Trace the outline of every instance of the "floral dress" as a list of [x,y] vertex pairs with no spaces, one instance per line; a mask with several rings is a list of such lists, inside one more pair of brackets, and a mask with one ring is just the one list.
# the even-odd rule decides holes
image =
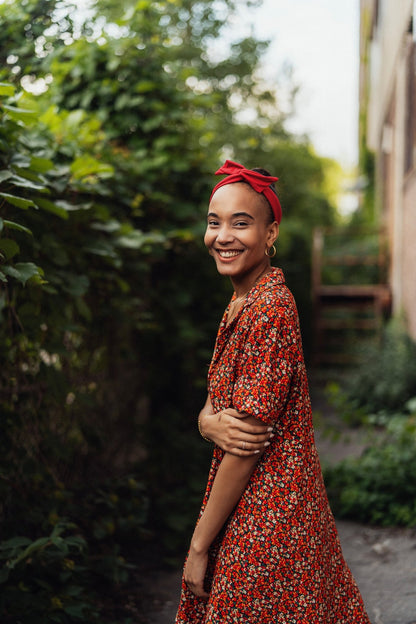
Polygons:
[[[251,289],[237,317],[227,326],[227,309],[221,322],[208,376],[208,390],[215,413],[228,407],[246,412],[274,428],[274,437],[259,461],[239,501],[210,550],[207,577],[210,595],[208,600],[197,598],[184,583],[175,624],[370,624],[359,590],[343,557],[333,516],[328,503],[314,440],[311,409],[296,306],[292,295],[285,285],[282,271],[274,268]],[[219,447],[215,447],[201,514],[207,502],[216,473],[224,453]]]

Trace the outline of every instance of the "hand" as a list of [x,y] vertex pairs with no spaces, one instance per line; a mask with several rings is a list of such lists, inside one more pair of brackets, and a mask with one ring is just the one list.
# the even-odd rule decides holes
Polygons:
[[198,597],[207,599],[209,595],[204,588],[204,582],[208,561],[208,552],[199,553],[194,550],[191,545],[187,561],[186,562],[184,572],[184,580],[189,589]]
[[223,450],[237,456],[244,457],[250,456],[261,453],[270,443],[270,439],[273,437],[272,428],[261,424],[255,418],[231,408],[228,408],[216,414],[211,414],[203,412],[200,417],[200,423],[203,433]]

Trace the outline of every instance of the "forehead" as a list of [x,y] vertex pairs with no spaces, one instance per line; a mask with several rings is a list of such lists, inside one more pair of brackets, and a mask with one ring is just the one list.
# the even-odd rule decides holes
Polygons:
[[209,205],[209,212],[216,211],[214,212],[222,211],[230,213],[243,210],[253,215],[253,217],[260,216],[262,205],[261,198],[258,193],[251,188],[248,184],[238,182],[225,185],[217,189],[213,196]]

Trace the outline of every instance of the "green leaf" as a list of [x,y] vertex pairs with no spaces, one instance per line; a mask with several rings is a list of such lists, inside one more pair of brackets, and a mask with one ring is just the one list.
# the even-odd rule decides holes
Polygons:
[[10,204],[22,209],[27,209],[31,207],[37,208],[36,207],[33,201],[25,198],[20,197],[6,193],[0,192],[0,197],[2,197]]
[[37,157],[32,157],[30,164],[30,169],[38,173],[45,173],[49,171],[54,168],[54,163],[50,160],[45,158]]
[[10,568],[12,569],[19,563],[37,551],[42,550],[50,543],[50,537],[42,537],[32,542],[23,552],[10,562]]
[[0,232],[1,232],[3,224],[7,228],[23,232],[32,236],[34,236],[33,235],[32,231],[28,228],[22,225],[12,221],[6,220],[2,221],[0,218],[1,223],[0,224]]
[[87,606],[88,605],[83,604],[79,604],[77,605],[72,605],[64,606],[63,611],[68,615],[75,618],[80,619],[84,616],[84,611],[86,610]]
[[8,540],[2,541],[0,544],[0,551],[3,550],[8,550],[27,546],[32,542],[29,538],[21,536],[17,536]]
[[92,223],[90,227],[93,229],[106,232],[108,233],[112,233],[117,231],[120,230],[121,225],[120,222],[114,219],[112,219],[107,222],[103,223],[97,222]]
[[100,256],[114,258],[118,258],[117,254],[111,244],[105,241],[97,241],[89,245],[84,248],[87,252]]
[[[18,253],[19,253],[20,249],[18,245],[15,241],[11,239],[4,238],[0,240],[0,254],[5,260],[9,260],[13,257]],[[6,268],[4,266],[3,270]]]
[[74,160],[70,168],[72,174],[75,179],[81,179],[87,176],[94,175],[105,176],[107,177],[113,175],[114,171],[113,167],[109,164],[103,163],[88,155],[82,155]]
[[87,276],[83,275],[78,276],[69,274],[67,274],[66,278],[66,282],[64,286],[64,290],[70,294],[75,297],[79,297],[84,295],[87,291],[89,287],[89,280]]
[[4,266],[3,269],[3,274],[4,274],[10,277],[17,279],[19,278],[19,272],[12,266]]
[[140,249],[144,246],[165,244],[166,238],[163,234],[156,232],[148,233],[144,233],[139,230],[134,230],[122,236],[121,236],[116,239],[116,244],[123,248],[136,249]]
[[7,180],[13,176],[13,173],[9,170],[5,169],[5,170],[0,171],[0,183],[5,182],[3,181]]
[[[8,179],[9,183],[21,188],[27,188],[33,190],[39,190],[43,191],[46,190],[45,185],[39,183],[35,180],[31,180],[29,175],[19,175],[15,174]],[[33,175],[30,177],[34,178],[37,176]]]
[[3,272],[7,275],[16,279],[25,285],[28,280],[36,276],[41,277],[43,273],[42,269],[33,263],[29,262],[25,263],[17,263],[13,266],[3,266]]
[[68,219],[68,213],[66,209],[62,205],[58,205],[58,204],[44,198],[36,198],[36,203],[38,207],[45,211],[53,214],[63,219]]
[[146,80],[142,80],[137,84],[135,88],[136,92],[143,93],[153,91],[155,90],[157,85],[154,81]]
[[3,271],[0,271],[0,281],[4,283],[7,283],[7,278],[5,274],[4,275]]
[[27,110],[25,109],[21,109],[17,107],[7,105],[3,105],[3,108],[12,119],[16,121],[21,121],[26,122],[32,120],[36,117],[37,113],[36,111]]
[[0,83],[0,95],[3,96],[13,96],[15,92],[15,87],[12,85],[8,83]]

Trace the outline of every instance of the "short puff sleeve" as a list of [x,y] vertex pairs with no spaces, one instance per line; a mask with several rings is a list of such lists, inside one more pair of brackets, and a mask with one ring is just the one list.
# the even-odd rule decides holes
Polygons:
[[298,362],[298,326],[297,317],[290,308],[278,307],[274,309],[269,308],[259,314],[250,327],[239,361],[233,391],[233,407],[238,411],[244,412],[257,418],[270,425],[274,424],[285,409],[290,388],[292,376]]

